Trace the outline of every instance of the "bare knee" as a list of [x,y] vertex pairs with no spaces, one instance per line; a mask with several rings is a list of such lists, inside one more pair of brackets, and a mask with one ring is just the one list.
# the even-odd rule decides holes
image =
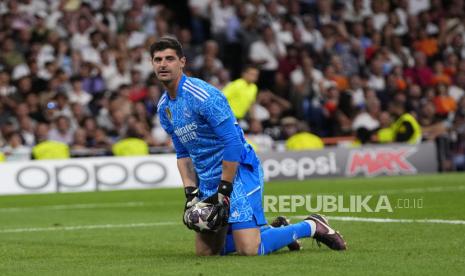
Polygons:
[[254,256],[258,254],[258,251],[261,241],[260,233],[259,228],[247,228],[249,229],[244,229],[233,231],[233,236],[237,254],[244,256]]
[[195,249],[197,257],[198,256],[211,256],[220,255],[222,248],[222,246],[216,245],[209,245],[211,246],[204,245],[200,245],[198,244]]
[[217,233],[209,234],[197,233],[196,235],[195,248],[195,252],[197,256],[210,256],[219,255],[224,247],[224,243],[227,229],[226,228]]
[[196,248],[196,255],[199,256],[210,256],[219,255],[220,252],[215,251],[209,248],[205,248],[199,249],[201,248]]

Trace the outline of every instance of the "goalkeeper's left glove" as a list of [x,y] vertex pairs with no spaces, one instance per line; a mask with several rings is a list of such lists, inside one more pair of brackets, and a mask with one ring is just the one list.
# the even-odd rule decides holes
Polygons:
[[216,193],[202,201],[206,203],[210,203],[215,205],[213,210],[207,220],[209,222],[213,221],[217,215],[219,216],[216,220],[216,226],[219,227],[224,226],[228,224],[229,213],[230,203],[230,197],[233,190],[233,184],[225,180],[221,180],[221,182]]
[[198,197],[199,191],[200,190],[196,187],[188,186],[187,188],[186,186],[184,190],[185,192],[186,201],[185,206],[185,210],[188,209],[200,201]]
[[186,200],[184,208],[183,221],[184,224],[189,228],[189,227],[186,220],[186,211],[200,201],[198,197],[198,193],[199,191],[197,187],[193,187],[189,186],[187,188],[186,186],[184,190],[185,192]]

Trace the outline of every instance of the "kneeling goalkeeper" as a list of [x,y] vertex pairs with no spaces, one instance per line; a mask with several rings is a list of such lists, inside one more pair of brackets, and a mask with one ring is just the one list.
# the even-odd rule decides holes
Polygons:
[[158,79],[166,90],[160,99],[157,108],[162,127],[171,136],[177,155],[177,165],[184,185],[186,198],[185,210],[201,201],[213,204],[218,215],[211,218],[211,232],[196,232],[195,248],[198,255],[216,255],[236,252],[241,255],[265,255],[291,244],[297,239],[311,237],[335,250],[344,250],[346,246],[342,236],[331,228],[323,217],[318,215],[311,215],[302,222],[290,225],[283,223],[275,227],[264,227],[267,223],[262,206],[263,188],[263,175],[259,159],[250,145],[245,141],[243,132],[236,122],[228,103],[222,92],[202,80],[186,76],[183,72],[186,61],[180,43],[173,37],[163,37],[152,45],[150,49],[153,69]]

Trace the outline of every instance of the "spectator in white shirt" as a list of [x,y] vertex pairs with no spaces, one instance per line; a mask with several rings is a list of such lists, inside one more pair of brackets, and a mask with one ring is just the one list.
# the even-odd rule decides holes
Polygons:
[[64,143],[69,145],[73,142],[73,138],[74,132],[71,128],[70,125],[70,121],[68,117],[64,116],[61,116],[57,117],[53,126],[49,131],[48,134],[48,139]]
[[88,93],[82,89],[82,80],[80,76],[75,76],[71,78],[71,80],[72,90],[68,92],[68,97],[70,102],[72,103],[76,102],[82,105],[86,105],[92,100],[92,96]]
[[286,49],[284,44],[277,39],[273,30],[270,26],[265,26],[262,31],[262,35],[261,39],[253,43],[250,48],[249,57],[253,63],[261,67],[260,77],[258,85],[261,88],[273,89],[275,74],[278,67],[278,60],[286,55]]

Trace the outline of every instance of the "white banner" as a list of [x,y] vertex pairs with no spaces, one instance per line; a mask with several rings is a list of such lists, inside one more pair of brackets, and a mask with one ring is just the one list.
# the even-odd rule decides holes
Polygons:
[[176,164],[176,154],[159,154],[141,157],[111,157],[77,158],[62,160],[32,161],[26,162],[8,162],[0,164],[0,195],[65,192],[105,191],[109,190],[142,189],[168,187],[182,187],[182,182]]

